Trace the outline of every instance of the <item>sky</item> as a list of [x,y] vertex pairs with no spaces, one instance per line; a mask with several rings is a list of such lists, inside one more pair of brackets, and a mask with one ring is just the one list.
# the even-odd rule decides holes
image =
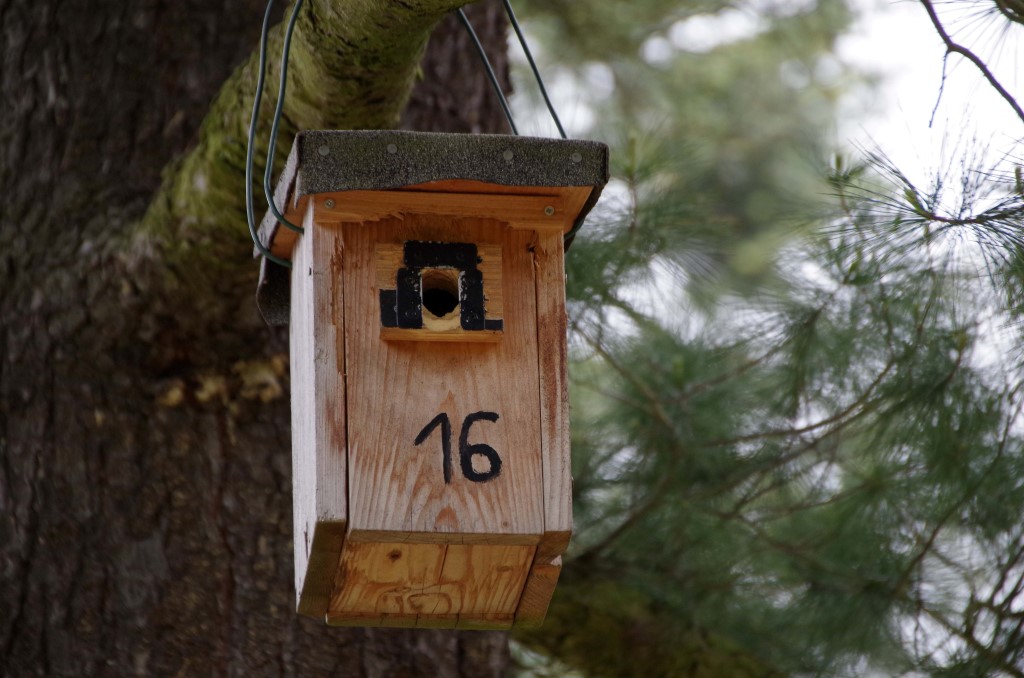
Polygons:
[[[851,93],[840,108],[836,140],[841,146],[880,147],[913,179],[926,183],[925,178],[963,154],[956,152],[975,138],[982,148],[988,146],[988,159],[994,163],[1024,137],[1024,124],[971,63],[954,53],[948,57],[943,87],[943,57],[945,50],[921,3],[912,0],[854,0],[861,17],[852,32],[840,40],[837,52],[841,60],[884,77],[876,94]],[[957,41],[973,50],[988,63],[1003,86],[1023,102],[1024,96],[1018,65],[1024,55],[1024,26],[1014,24],[1009,31],[1001,32],[1008,22],[998,16],[979,14],[980,10],[994,7],[994,0],[936,1],[942,20]]]
[[[1024,125],[973,64],[954,54],[948,57],[943,78],[943,56],[946,49],[921,3],[916,0],[850,0],[858,18],[852,30],[838,41],[836,56],[840,61],[866,73],[879,76],[881,84],[875,90],[854,89],[844,98],[838,112],[835,144],[840,148],[883,149],[905,172],[926,176],[962,154],[957,152],[957,141],[967,141],[976,136],[982,145],[991,144],[992,153],[1003,153],[1024,135]],[[983,58],[1007,90],[1024,100],[1019,65],[1024,54],[1024,25],[1011,25],[995,12],[995,0],[933,0],[941,21],[953,38]],[[643,56],[651,63],[670,58],[673,50],[707,51],[722,43],[745,38],[762,29],[755,14],[740,3],[737,8],[687,19],[674,25],[664,38],[656,37],[645,44]],[[809,0],[751,0],[751,4],[768,3],[784,10],[799,11]],[[819,64],[819,71],[830,68],[827,60]],[[794,71],[791,78],[807,77]]]
[[[943,85],[943,45],[919,0],[850,0],[859,17],[851,31],[839,40],[836,57],[842,62],[881,79],[876,89],[854,89],[847,94],[839,107],[834,144],[855,154],[880,147],[912,179],[926,185],[929,177],[963,156],[964,144],[979,142],[993,163],[1024,137],[1024,123],[985,80],[975,66],[956,54],[948,57]],[[1024,26],[1014,24],[1006,31],[1007,21],[994,13],[995,0],[933,0],[945,25],[954,38],[986,60],[1002,84],[1024,104],[1024,79],[1018,67],[1024,57]],[[799,11],[813,0],[750,0],[731,9],[681,20],[645,43],[640,54],[652,65],[671,59],[676,50],[703,52],[722,44],[752,36],[764,28],[750,7],[766,3],[786,11]],[[595,119],[580,95],[581,85],[567,72],[558,73],[551,55],[541,53],[536,40],[531,40],[561,115],[571,136],[587,136]],[[518,120],[527,120],[526,134],[554,135],[554,129],[531,97],[512,97]],[[598,98],[611,94],[612,76],[607,67],[599,63],[583,73],[586,90]],[[525,62],[517,44],[510,44],[510,53],[524,74]],[[534,83],[520,79],[516,91],[530,90]],[[792,77],[807,77],[794,71]]]

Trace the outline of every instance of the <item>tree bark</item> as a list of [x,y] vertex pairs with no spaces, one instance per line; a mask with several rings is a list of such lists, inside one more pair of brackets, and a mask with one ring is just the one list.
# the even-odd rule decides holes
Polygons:
[[[0,188],[0,603],[0,674],[5,676],[192,675],[497,676],[508,669],[507,638],[502,634],[328,628],[293,612],[287,337],[262,326],[252,300],[256,272],[242,214],[244,138],[254,84],[252,52],[258,38],[263,0],[129,0],[117,3],[0,0]],[[293,66],[296,80],[286,100],[287,130],[319,126],[394,126],[431,27],[454,2],[389,3],[308,1],[297,33]],[[425,76],[404,119],[418,129],[497,131],[505,128],[481,71],[457,70],[476,61],[447,21],[422,62]],[[497,4],[489,2],[470,12],[484,40],[502,52],[505,27]],[[379,43],[382,33],[405,42],[399,46]],[[375,77],[379,67],[392,70],[387,84]],[[286,131],[278,144],[284,154],[291,144]]]

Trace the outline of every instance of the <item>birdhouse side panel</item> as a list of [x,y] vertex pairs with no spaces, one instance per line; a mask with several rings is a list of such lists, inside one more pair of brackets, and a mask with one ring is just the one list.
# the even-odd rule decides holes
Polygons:
[[[408,214],[405,218],[341,225],[345,247],[346,335],[349,432],[350,533],[396,541],[396,533],[407,540],[482,543],[535,544],[543,532],[544,520],[534,269],[530,245],[535,234],[511,229],[491,220]],[[454,343],[439,341],[396,341],[381,337],[380,275],[377,269],[378,245],[400,245],[408,243],[441,243],[501,248],[502,334],[499,341],[486,343]],[[483,307],[491,281],[482,280]]]
[[569,414],[567,327],[564,256],[564,244],[560,234],[540,234],[534,251],[537,278],[536,291],[538,315],[538,327],[541,423],[544,488],[545,534],[537,553],[539,559],[551,559],[564,553],[569,544],[572,528],[572,489]]
[[568,546],[572,529],[572,488],[569,419],[567,324],[565,296],[564,248],[562,238],[557,234],[539,234],[534,250],[538,320],[540,392],[539,396],[542,439],[542,457],[544,488],[545,529],[536,550],[515,617],[515,627],[536,628],[543,622],[561,570],[562,556]]
[[537,628],[541,626],[546,616],[562,567],[562,557],[558,556],[550,559],[535,557],[523,590],[515,615],[513,627],[518,628]]
[[342,262],[340,241],[336,233],[315,227],[307,214],[305,235],[297,243],[291,276],[290,363],[291,367],[294,541],[297,606],[299,613],[322,618],[326,611],[342,547],[347,519],[345,454],[346,450],[345,429],[343,291],[339,285]]

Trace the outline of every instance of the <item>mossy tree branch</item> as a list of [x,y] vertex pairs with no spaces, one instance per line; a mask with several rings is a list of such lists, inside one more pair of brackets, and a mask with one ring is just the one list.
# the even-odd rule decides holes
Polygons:
[[[377,0],[307,0],[301,11],[292,41],[287,92],[276,159],[280,163],[289,151],[294,131],[311,128],[387,128],[397,125],[432,29],[445,14],[464,3],[458,0],[407,0],[392,2]],[[237,288],[253,273],[244,208],[244,168],[249,120],[258,74],[258,49],[224,83],[203,123],[196,146],[166,169],[163,182],[127,249],[136,268],[149,268],[159,258],[163,282],[197,295]],[[281,24],[271,31],[268,53],[267,86],[262,107],[255,161],[254,192],[260,197],[268,133],[276,95],[283,30]]]

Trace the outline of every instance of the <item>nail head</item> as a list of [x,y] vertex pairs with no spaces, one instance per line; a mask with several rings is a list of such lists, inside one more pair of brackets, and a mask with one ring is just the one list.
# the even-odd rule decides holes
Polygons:
[[334,207],[336,202],[332,199],[326,199],[324,202],[324,206],[329,209]]
[[545,215],[549,216],[553,216],[555,212],[555,210],[553,206],[545,206],[544,211]]
[[318,148],[318,152],[321,156],[325,156],[329,155],[330,151],[329,147],[326,145],[320,145]]
[[387,152],[390,154],[396,154],[398,150],[396,145],[394,144],[388,144],[387,147]]
[[575,152],[569,157],[571,157],[571,161],[574,163],[580,163],[582,160],[582,156],[579,152]]
[[506,161],[510,161],[514,158],[514,153],[510,150],[505,150],[503,153],[503,157]]

